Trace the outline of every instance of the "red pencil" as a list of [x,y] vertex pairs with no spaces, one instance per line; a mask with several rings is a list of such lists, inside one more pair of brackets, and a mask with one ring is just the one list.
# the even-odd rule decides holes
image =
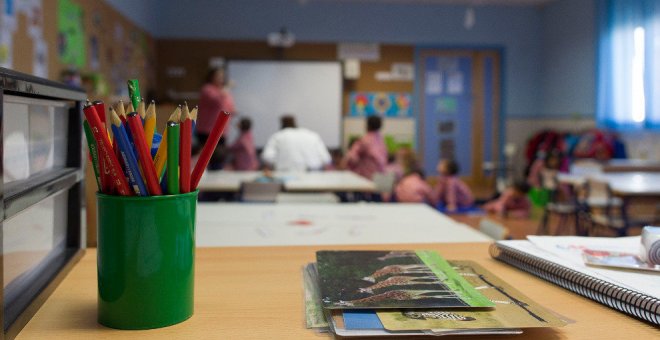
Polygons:
[[[99,100],[94,100],[91,104],[94,108],[101,122],[102,127],[105,129],[107,134],[106,113],[105,106],[103,102]],[[106,163],[107,163],[105,159],[101,159],[99,167],[100,171],[100,179],[103,187],[103,183],[112,184],[112,177],[108,171],[109,167]],[[115,188],[111,187],[109,193]],[[114,149],[114,143],[113,145],[113,151]],[[121,161],[121,158],[117,158]],[[114,156],[118,157],[117,154]]]
[[92,104],[94,107],[103,125],[106,125],[106,112],[104,102],[99,100],[95,100]]
[[93,133],[96,141],[99,152],[99,157],[101,157],[105,160],[106,170],[111,175],[112,183],[106,183],[106,187],[102,188],[102,193],[111,193],[114,186],[119,194],[119,195],[128,196],[132,195],[132,194],[125,176],[115,155],[108,139],[107,132],[102,126],[102,124],[98,114],[93,106],[85,106],[83,111]]
[[223,111],[219,114],[206,143],[203,148],[191,176],[191,185],[192,191],[196,189],[203,173],[224,131],[230,118],[230,113]]
[[140,165],[145,178],[149,195],[163,195],[157,179],[156,170],[146,143],[142,122],[140,117],[137,112],[132,112],[127,115],[127,120],[138,156]]
[[180,169],[179,178],[179,189],[180,193],[186,193],[190,192],[191,151],[192,125],[192,121],[190,117],[188,108],[186,104],[182,111],[180,127],[180,144],[179,165]]

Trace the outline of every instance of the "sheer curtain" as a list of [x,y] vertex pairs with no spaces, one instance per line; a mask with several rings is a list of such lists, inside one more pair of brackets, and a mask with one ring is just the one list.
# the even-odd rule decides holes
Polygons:
[[660,59],[660,23],[660,0],[598,0],[598,29],[599,39],[598,43],[597,102],[597,121],[600,126],[622,130],[651,128],[660,129]]

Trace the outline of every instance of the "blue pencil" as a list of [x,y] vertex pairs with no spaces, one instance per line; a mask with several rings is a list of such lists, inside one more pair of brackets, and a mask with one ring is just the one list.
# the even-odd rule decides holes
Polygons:
[[139,171],[138,162],[130,142],[129,141],[125,128],[122,124],[120,118],[113,111],[112,120],[112,132],[117,140],[117,144],[124,162],[124,171],[136,195],[141,196],[148,196],[149,194]]

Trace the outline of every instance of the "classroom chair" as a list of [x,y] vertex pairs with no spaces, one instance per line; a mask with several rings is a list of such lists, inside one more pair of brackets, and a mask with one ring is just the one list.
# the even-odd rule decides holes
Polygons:
[[510,234],[509,229],[497,222],[491,219],[487,218],[482,218],[479,223],[479,231],[487,235],[495,240],[501,240],[510,239]]
[[590,225],[587,233],[591,236],[598,227],[614,230],[618,236],[625,236],[627,232],[628,223],[624,204],[620,198],[614,196],[608,183],[605,181],[589,178],[584,185],[583,189],[584,195],[582,202],[589,217]]
[[557,177],[557,171],[544,171],[540,172],[540,183],[543,189],[549,191],[549,200],[545,206],[542,218],[537,231],[537,235],[544,235],[549,233],[549,221],[551,216],[555,216],[559,218],[558,222],[555,229],[556,236],[562,232],[568,233],[568,220],[572,217],[574,222],[573,226],[576,233],[583,233],[580,221],[582,217],[582,212],[581,207],[577,201],[577,198],[573,192],[567,193],[568,197],[563,197]]
[[592,178],[587,180],[584,186],[585,198],[584,202],[589,215],[590,222],[589,235],[595,235],[599,229],[604,229],[616,232],[616,236],[626,236],[630,227],[650,225],[657,223],[659,217],[657,209],[649,215],[647,214],[636,214],[633,218],[628,211],[628,207],[622,199],[614,196],[608,182]]
[[392,193],[394,188],[394,184],[396,179],[395,174],[391,172],[384,173],[374,173],[372,180],[374,183],[377,192],[384,193]]
[[278,182],[242,182],[240,189],[240,197],[242,202],[255,202],[272,203],[276,202],[277,197],[278,193],[282,190],[282,184]]

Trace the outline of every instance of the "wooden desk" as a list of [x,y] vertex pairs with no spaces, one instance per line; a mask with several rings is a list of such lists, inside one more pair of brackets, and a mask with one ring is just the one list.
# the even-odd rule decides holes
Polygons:
[[607,173],[612,172],[660,172],[660,162],[653,160],[631,159],[612,159],[602,166],[602,171]]
[[[291,192],[374,192],[375,188],[374,183],[358,175],[349,171],[320,171],[318,172],[274,172],[273,176],[283,182],[285,190]],[[258,171],[206,171],[202,177],[198,187],[200,191],[233,192],[238,192],[240,188],[241,182],[253,181],[264,174]]]
[[[530,329],[517,336],[497,336],[497,339],[655,339],[660,333],[657,328],[585,298],[490,258],[485,243],[468,244],[434,244],[319,247],[205,248],[197,249],[195,289],[195,313],[192,318],[180,324],[161,329],[142,331],[121,331],[106,328],[97,324],[96,250],[91,249],[69,274],[19,335],[16,339],[142,339],[309,339],[330,338],[330,335],[320,335],[304,328],[303,294],[301,266],[315,260],[315,251],[322,249],[435,249],[449,259],[469,259],[479,263],[546,307],[576,321],[560,329]],[[486,338],[480,337],[457,337],[462,340]]]
[[459,223],[424,204],[354,203],[336,204],[278,204],[236,203],[198,203],[196,233],[198,246],[212,247],[223,246],[279,246],[302,245],[360,244],[426,243],[424,242],[489,242],[490,238],[465,224]]

